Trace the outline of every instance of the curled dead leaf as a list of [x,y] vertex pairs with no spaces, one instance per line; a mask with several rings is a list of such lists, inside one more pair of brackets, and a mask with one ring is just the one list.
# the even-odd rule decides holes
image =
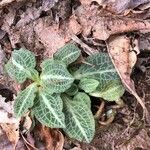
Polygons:
[[146,113],[146,118],[148,123],[150,123],[149,114],[147,109],[143,101],[138,95],[135,90],[134,83],[130,77],[132,69],[137,59],[135,54],[133,58],[133,52],[130,48],[130,39],[128,37],[124,36],[111,36],[107,41],[107,46],[110,57],[111,58],[114,65],[122,81],[122,82],[126,88],[128,92],[135,96],[135,97],[142,107],[144,112],[143,114],[145,115]]

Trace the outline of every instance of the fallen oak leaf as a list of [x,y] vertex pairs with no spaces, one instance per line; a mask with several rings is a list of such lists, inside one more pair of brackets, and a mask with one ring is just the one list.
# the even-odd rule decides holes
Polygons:
[[109,55],[122,81],[122,82],[126,88],[128,92],[132,94],[137,100],[143,109],[143,116],[146,115],[146,119],[148,123],[150,123],[149,114],[149,113],[144,103],[140,97],[138,95],[135,90],[134,84],[131,78],[130,79],[131,71],[133,66],[133,62],[137,62],[135,60],[131,60],[136,58],[130,56],[134,54],[132,53],[130,53],[130,39],[128,37],[124,36],[111,36],[107,41],[107,47]]

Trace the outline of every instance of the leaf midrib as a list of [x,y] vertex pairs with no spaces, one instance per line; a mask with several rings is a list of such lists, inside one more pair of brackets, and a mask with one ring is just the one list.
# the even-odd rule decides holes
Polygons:
[[64,127],[64,125],[61,120],[60,118],[59,120],[59,118],[55,112],[55,111],[48,102],[48,101],[45,95],[41,93],[42,94],[40,94],[43,99],[43,103],[44,102],[46,106],[50,111],[59,123]]
[[23,108],[26,103],[26,101],[32,92],[33,89],[35,85],[32,85],[30,88],[30,89],[25,99],[24,99],[22,104],[20,108],[18,113],[16,114],[20,114],[18,115],[19,117],[21,112]]
[[66,77],[59,75],[55,75],[49,74],[51,75],[43,75],[42,74],[41,79],[45,80],[50,79],[54,79],[67,80],[72,80],[74,79],[70,77]]
[[[98,70],[98,71],[91,71],[91,72],[88,72],[86,73],[84,72],[84,74],[81,74],[79,73],[79,74],[75,75],[76,78],[80,77],[81,78],[81,77],[86,77],[92,75],[98,74],[101,75],[106,73],[109,73],[109,72],[116,72],[116,70],[115,69],[109,69],[109,70]],[[76,77],[77,76],[77,77]]]
[[70,111],[72,115],[72,116],[74,119],[77,125],[84,136],[85,139],[88,143],[89,141],[88,137],[87,137],[85,132],[81,125],[80,124],[80,123],[76,117],[73,110],[72,105],[68,102],[66,100],[66,102],[69,106],[69,108],[68,108]]
[[62,62],[63,61],[68,58],[75,54],[79,54],[78,53],[77,51],[73,52],[71,54],[67,55],[66,56],[62,58]]

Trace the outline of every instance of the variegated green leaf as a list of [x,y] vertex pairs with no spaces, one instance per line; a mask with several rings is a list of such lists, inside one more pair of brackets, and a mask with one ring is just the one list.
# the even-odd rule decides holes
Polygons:
[[93,138],[95,131],[95,123],[93,115],[91,111],[87,105],[83,102],[73,100],[69,97],[65,95],[62,96],[62,97],[64,104],[64,108],[65,118],[66,128],[63,129],[68,135],[70,138],[77,139],[79,141],[90,143]]
[[58,94],[55,94],[51,95],[48,93],[44,92],[40,92],[39,95],[39,97],[35,100],[37,101],[35,106],[33,110],[33,113],[37,119],[38,120],[43,124],[49,127],[54,128],[64,128],[65,126],[64,115],[62,111],[63,107],[63,105],[62,100]]
[[6,70],[10,77],[15,80],[19,83],[21,83],[25,81],[27,77],[31,78],[30,70],[34,69],[34,68],[36,64],[35,58],[33,54],[29,51],[25,49],[21,49],[19,50],[15,50],[12,52],[12,56],[11,58],[6,65]]
[[10,77],[14,80],[19,83],[23,83],[26,79],[27,78],[27,74],[26,73],[21,71],[14,65],[13,65],[11,60],[9,60],[5,66],[7,72]]
[[87,93],[91,92],[95,90],[99,84],[99,81],[98,81],[94,79],[83,78],[80,80],[79,87],[79,88],[83,90]]
[[103,89],[98,87],[96,90],[89,94],[92,96],[99,97],[100,97],[108,101],[118,101],[123,94],[124,94],[125,90],[125,89],[120,80],[114,80],[109,82],[105,85],[104,85]]
[[29,69],[30,73],[28,76],[28,77],[34,81],[38,82],[36,83],[40,82],[39,72],[37,70],[33,69]]
[[49,93],[58,93],[63,92],[69,88],[73,82],[74,80],[73,76],[69,73],[66,67],[62,62],[51,60],[47,60],[43,62],[41,66],[42,66],[41,83],[44,88],[46,88]]
[[87,105],[90,110],[91,108],[91,102],[90,98],[87,94],[82,92],[78,92],[74,97],[73,100],[76,101],[83,102]]
[[34,83],[30,85],[25,89],[18,94],[15,100],[14,107],[14,113],[16,117],[20,117],[26,113],[30,107],[31,108],[33,105],[33,103],[35,98],[35,94],[37,91],[37,87],[35,83]]
[[62,61],[67,65],[71,64],[73,62],[79,57],[81,53],[80,49],[73,44],[66,44],[66,45],[58,50],[54,55],[54,59]]
[[85,61],[87,62],[86,64],[82,64],[80,68],[74,73],[75,78],[78,79],[85,78],[89,78],[97,80],[100,82],[102,81],[106,81],[110,80],[119,79],[119,77],[110,59],[108,54],[104,53],[98,53],[100,54],[95,54],[88,57]]
[[70,96],[74,96],[76,93],[77,95],[78,89],[77,85],[73,83],[69,89],[64,92],[66,93]]

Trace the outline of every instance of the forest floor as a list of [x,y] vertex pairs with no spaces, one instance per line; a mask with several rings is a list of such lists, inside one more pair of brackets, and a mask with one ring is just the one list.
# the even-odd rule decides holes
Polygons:
[[[119,0],[94,0],[0,0],[0,149],[10,150],[16,148],[17,150],[34,149],[45,150],[43,149],[68,150],[150,150],[150,116],[147,114],[143,119],[143,109],[139,103],[140,99],[150,113],[150,4],[149,0],[125,0],[120,2]],[[40,64],[43,59],[51,57],[57,50],[69,42],[74,43],[80,47],[83,53],[91,54],[98,52],[108,52],[117,70],[120,74],[122,81],[126,88],[126,91],[122,98],[125,104],[124,107],[117,109],[117,113],[114,120],[106,125],[100,125],[97,127],[95,136],[93,140],[90,144],[83,143],[69,139],[61,130],[55,129],[50,129],[39,124],[29,132],[27,132],[31,127],[32,121],[28,115],[19,121],[14,117],[11,109],[14,98],[20,87],[8,77],[4,69],[4,65],[10,57],[13,50],[23,47],[31,51],[35,54],[38,64]],[[115,104],[111,103],[105,103],[103,115],[109,106]],[[119,56],[117,56],[116,51],[119,51]]]

